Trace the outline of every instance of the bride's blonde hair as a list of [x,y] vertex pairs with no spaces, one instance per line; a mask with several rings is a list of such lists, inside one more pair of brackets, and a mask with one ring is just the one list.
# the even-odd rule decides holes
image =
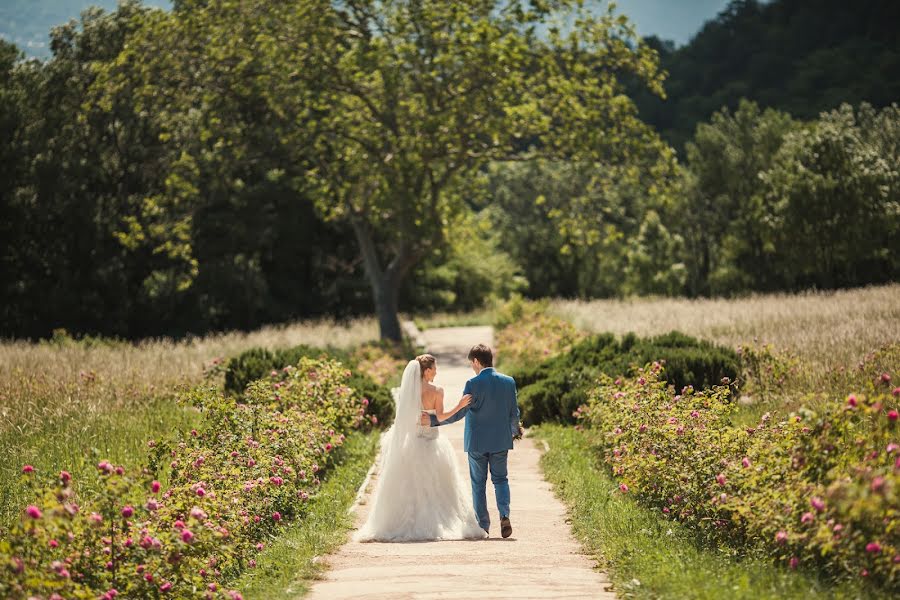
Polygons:
[[421,354],[423,355],[416,356],[415,360],[419,363],[420,369],[420,374],[424,375],[424,371],[435,366],[436,360],[434,356],[430,354]]

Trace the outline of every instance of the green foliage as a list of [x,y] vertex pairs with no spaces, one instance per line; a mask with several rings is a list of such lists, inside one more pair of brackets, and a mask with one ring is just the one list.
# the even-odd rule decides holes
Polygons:
[[602,457],[622,483],[620,489],[695,529],[708,539],[739,549],[755,549],[792,568],[803,566],[819,569],[834,578],[863,578],[896,593],[900,579],[900,526],[897,499],[900,471],[897,442],[899,387],[892,390],[891,375],[885,372],[869,383],[865,396],[853,394],[818,406],[816,410],[802,409],[778,421],[767,413],[749,429],[730,423],[736,409],[729,387],[719,386],[700,392],[689,386],[679,393],[660,379],[661,365],[655,364],[644,368],[635,378],[622,380],[603,376],[579,415],[590,428]]
[[833,583],[804,568],[792,571],[746,549],[739,552],[697,543],[696,534],[690,527],[669,518],[657,508],[643,504],[632,493],[623,494],[603,463],[602,456],[591,443],[591,433],[564,426],[545,424],[536,429],[535,437],[548,443],[550,449],[541,457],[541,466],[554,491],[568,507],[573,532],[588,553],[595,555],[608,573],[618,596],[637,599],[681,598],[701,600],[777,598],[787,600],[850,598],[887,598],[892,596],[860,581]]
[[496,360],[504,369],[514,371],[521,366],[534,364],[568,349],[583,336],[571,323],[549,314],[546,302],[525,302],[521,297],[515,296],[511,300],[499,307],[495,315],[496,345],[500,349]]
[[[240,598],[240,594],[222,586],[246,568],[256,566],[254,557],[264,546],[258,541],[285,521],[303,518],[309,496],[314,495],[353,426],[364,424],[365,401],[347,385],[349,374],[338,362],[304,360],[281,379],[252,386],[251,402],[238,404],[212,390],[194,389],[185,398],[204,413],[200,427],[175,439],[150,442],[151,456],[146,468],[130,472],[102,460],[95,471],[100,492],[95,498],[75,498],[70,474],[62,472],[54,485],[42,487],[51,476],[25,472],[24,477],[44,492],[0,544],[0,559],[8,567],[0,578],[0,593],[11,599],[57,594],[76,598],[155,597],[168,592],[179,598]],[[153,479],[168,471],[168,483],[164,489]]]
[[295,366],[308,359],[321,359],[338,360],[350,366],[347,385],[357,391],[366,401],[368,408],[367,412],[376,423],[389,424],[394,414],[393,401],[389,389],[359,370],[352,353],[336,349],[321,349],[303,345],[271,351],[264,348],[252,348],[229,360],[225,366],[225,391],[231,394],[235,394],[247,401],[251,392],[248,386],[265,384],[259,383],[253,384],[258,380],[270,383],[291,373],[291,377],[296,377]]
[[580,407],[587,402],[590,392],[601,375],[614,376],[626,374],[638,366],[655,361],[664,367],[663,374],[664,380],[678,389],[693,385],[699,389],[721,384],[723,380],[731,382],[736,381],[739,373],[738,357],[734,351],[675,332],[643,339],[629,333],[619,341],[611,334],[602,334],[589,337],[576,344],[567,352],[560,354],[537,365],[511,372],[519,387],[519,403],[525,425],[532,425],[548,421],[570,423],[575,421]]
[[697,124],[724,107],[735,110],[742,97],[803,119],[811,119],[844,103],[857,104],[867,102],[879,107],[888,106],[900,97],[898,78],[884,77],[885,69],[896,69],[900,55],[900,43],[895,33],[897,18],[896,4],[888,0],[864,0],[851,4],[838,0],[823,0],[813,3],[802,0],[737,0],[732,2],[714,19],[706,23],[687,45],[677,48],[656,38],[645,39],[646,43],[659,52],[661,67],[668,72],[665,101],[638,89],[632,92],[642,117],[656,128],[668,142],[681,149],[690,138]]

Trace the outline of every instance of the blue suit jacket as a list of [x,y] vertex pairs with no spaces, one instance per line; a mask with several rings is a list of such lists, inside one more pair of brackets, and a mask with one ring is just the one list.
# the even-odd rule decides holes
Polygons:
[[517,392],[514,379],[491,368],[485,368],[476,376],[466,382],[463,393],[473,395],[470,404],[445,421],[438,422],[435,416],[431,414],[431,426],[438,426],[453,423],[465,417],[464,444],[464,451],[484,453],[501,452],[513,448],[513,437],[518,432],[519,418],[519,410],[517,404]]

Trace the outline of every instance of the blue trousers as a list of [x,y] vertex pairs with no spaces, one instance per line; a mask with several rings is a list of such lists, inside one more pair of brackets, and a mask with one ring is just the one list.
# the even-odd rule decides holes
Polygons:
[[510,513],[510,491],[508,482],[507,461],[508,451],[485,453],[469,451],[468,458],[474,508],[479,525],[485,529],[490,529],[490,517],[487,509],[486,490],[487,473],[489,467],[492,482],[494,486],[498,511],[501,517],[508,517]]

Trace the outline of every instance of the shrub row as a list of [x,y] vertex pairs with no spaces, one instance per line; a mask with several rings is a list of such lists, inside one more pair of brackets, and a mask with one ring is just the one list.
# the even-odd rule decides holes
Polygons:
[[[389,390],[385,385],[389,373],[399,372],[395,351],[374,344],[364,346],[353,352],[336,349],[324,349],[303,345],[273,351],[263,348],[252,348],[227,361],[224,370],[225,391],[231,394],[242,395],[251,382],[261,379],[271,372],[280,370],[287,365],[296,365],[302,358],[319,358],[336,360],[350,367],[350,374],[347,384],[369,400],[368,412],[384,423],[388,423],[393,415],[393,400]],[[376,373],[381,381],[376,382],[368,373]]]
[[132,474],[103,460],[97,466],[100,494],[87,500],[79,499],[69,473],[61,472],[53,485],[44,488],[44,479],[26,464],[22,474],[41,495],[0,543],[0,598],[115,598],[240,598],[240,594],[223,586],[244,568],[255,566],[254,554],[263,548],[262,538],[285,520],[302,517],[305,501],[315,493],[321,477],[331,466],[336,452],[352,429],[370,425],[376,418],[365,411],[370,402],[349,386],[351,373],[337,361],[303,359],[296,368],[288,366],[249,386],[242,404],[211,389],[197,389],[184,396],[204,414],[200,428],[163,442],[150,441],[150,459],[146,468]]
[[[662,379],[663,366],[656,362],[632,378],[613,379],[604,375],[585,406],[576,411],[615,476],[621,481],[620,492],[634,495],[670,517],[688,523],[713,540],[743,549],[756,548],[792,568],[804,565],[817,567],[829,574],[867,578],[893,592],[900,591],[900,432],[898,425],[898,388],[892,386],[890,373],[876,374],[865,393],[817,404],[817,411],[800,410],[779,421],[766,412],[753,427],[734,427],[730,418],[736,410],[730,388],[721,385],[701,392],[689,386],[678,393]],[[893,347],[894,359],[900,358],[900,346]]]
[[512,373],[519,387],[519,401],[524,423],[528,426],[547,421],[574,423],[574,411],[587,401],[589,391],[602,373],[611,376],[628,372],[635,367],[657,360],[665,363],[664,379],[679,388],[688,385],[703,388],[726,381],[733,387],[740,371],[738,355],[732,350],[676,332],[650,338],[639,338],[633,334],[627,334],[619,341],[611,334],[602,334],[589,337],[572,346],[571,350],[531,367],[526,367]]

